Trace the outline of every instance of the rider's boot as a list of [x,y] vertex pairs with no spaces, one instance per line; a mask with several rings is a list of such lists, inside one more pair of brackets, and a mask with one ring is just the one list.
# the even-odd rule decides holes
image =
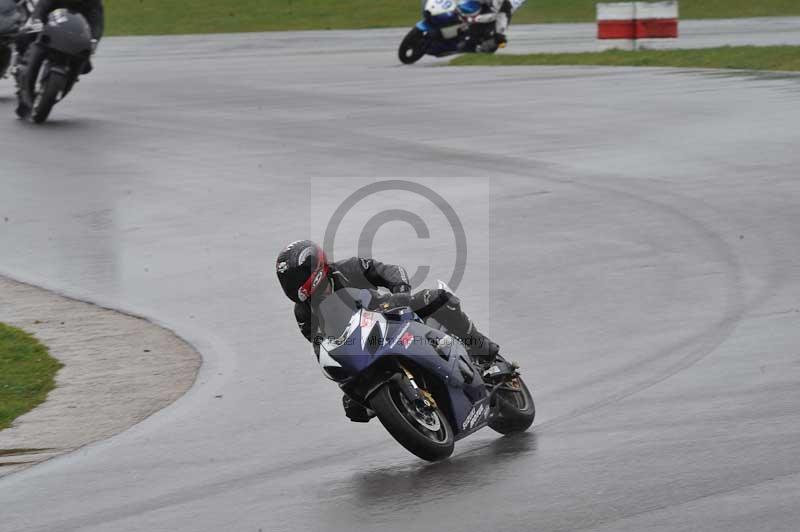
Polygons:
[[461,309],[460,301],[454,294],[441,290],[436,292],[436,297],[430,297],[431,301],[425,302],[439,307],[432,315],[442,325],[453,335],[460,339],[471,356],[480,363],[492,362],[499,352],[499,346],[477,329],[471,319]]
[[498,355],[500,350],[500,346],[478,330],[472,324],[471,331],[462,339],[468,352],[473,359],[480,364],[488,364],[494,361]]
[[495,43],[498,48],[505,48],[507,45],[507,39],[506,34],[511,18],[511,6],[509,2],[504,1],[495,21]]
[[346,416],[353,422],[367,423],[376,414],[344,394],[342,401]]
[[18,52],[16,60],[11,70],[15,79],[17,95],[18,105],[15,112],[20,119],[24,120],[29,117],[31,110],[30,104],[27,102],[22,88],[24,85],[28,62],[27,47],[18,46]]
[[18,104],[15,111],[16,114],[19,119],[23,120],[27,119],[30,115],[31,109],[30,105],[26,103],[26,99],[22,93],[22,88],[18,85],[17,92],[17,98]]
[[30,116],[31,110],[26,104],[19,100],[18,104],[15,110],[17,117],[21,120],[26,120]]

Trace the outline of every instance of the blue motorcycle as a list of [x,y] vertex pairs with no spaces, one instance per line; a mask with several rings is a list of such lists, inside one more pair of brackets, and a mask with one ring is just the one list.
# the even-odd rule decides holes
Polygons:
[[[475,0],[423,0],[423,18],[408,33],[402,41],[398,50],[398,57],[403,64],[412,64],[427,54],[438,57],[461,53],[493,53],[499,48],[494,38],[495,28],[493,18],[488,16],[485,4]],[[515,12],[526,0],[509,0],[510,13]]]
[[393,307],[378,292],[348,288],[338,290],[319,305],[320,326],[324,337],[320,345],[318,360],[326,377],[336,382],[348,397],[367,408],[402,446],[424,460],[433,461],[444,459],[452,454],[455,442],[486,426],[504,434],[524,431],[530,427],[535,417],[535,407],[531,393],[520,376],[517,366],[500,357],[481,363],[472,359],[462,344],[434,321],[423,322],[409,307]]

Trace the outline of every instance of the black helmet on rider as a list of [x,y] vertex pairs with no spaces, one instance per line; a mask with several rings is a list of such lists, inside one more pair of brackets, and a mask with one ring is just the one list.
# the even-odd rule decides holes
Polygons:
[[330,270],[323,249],[315,243],[309,240],[300,240],[291,243],[280,252],[276,261],[276,272],[280,283],[287,297],[296,303],[307,301],[324,292],[329,284],[328,275]]

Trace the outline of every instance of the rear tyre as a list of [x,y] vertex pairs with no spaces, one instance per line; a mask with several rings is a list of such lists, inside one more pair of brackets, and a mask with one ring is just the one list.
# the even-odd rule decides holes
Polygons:
[[502,434],[508,434],[526,431],[532,424],[535,417],[535,405],[531,393],[521,377],[515,377],[505,386],[497,390],[495,397],[498,405],[497,412],[489,422],[489,426],[494,430]]
[[32,111],[32,118],[35,123],[39,124],[46,121],[53,107],[58,100],[60,94],[62,94],[67,84],[66,76],[59,72],[51,71],[42,85],[40,92],[35,95]]
[[5,45],[0,45],[0,79],[5,76],[10,65],[12,57],[12,52],[10,47]]
[[398,442],[410,452],[427,461],[437,461],[446,458],[452,454],[454,446],[454,438],[452,429],[443,413],[437,408],[430,409],[422,412],[413,405],[408,400],[395,382],[389,381],[380,388],[370,400],[370,406],[376,413],[381,423]]
[[413,64],[425,55],[426,45],[424,33],[415,26],[407,34],[402,41],[398,50],[398,56],[400,61],[404,64]]

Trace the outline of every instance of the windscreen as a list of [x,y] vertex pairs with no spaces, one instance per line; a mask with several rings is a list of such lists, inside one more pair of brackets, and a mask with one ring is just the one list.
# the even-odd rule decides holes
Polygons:
[[318,313],[320,328],[325,339],[335,339],[340,337],[347,328],[354,314],[362,308],[368,308],[372,297],[369,291],[350,288],[344,288],[336,291],[324,299],[318,306]]

